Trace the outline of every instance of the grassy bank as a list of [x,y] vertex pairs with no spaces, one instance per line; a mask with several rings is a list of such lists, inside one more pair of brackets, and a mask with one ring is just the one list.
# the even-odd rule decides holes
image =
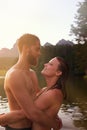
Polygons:
[[6,69],[0,69],[0,76],[5,76],[5,75],[7,71]]

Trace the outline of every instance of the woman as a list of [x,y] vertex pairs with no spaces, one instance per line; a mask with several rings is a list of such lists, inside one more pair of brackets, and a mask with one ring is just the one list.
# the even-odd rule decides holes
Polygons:
[[[37,95],[35,100],[35,104],[40,110],[45,111],[45,112],[49,117],[49,118],[51,117],[55,119],[56,117],[57,119],[57,115],[60,108],[63,100],[66,96],[65,90],[65,86],[68,75],[68,68],[67,64],[63,59],[59,57],[54,57],[56,58],[51,59],[49,62],[44,65],[44,69],[41,72],[41,73],[44,77],[46,80],[46,82],[47,86],[40,91]],[[7,125],[11,126],[11,123],[15,122],[19,120],[21,120],[25,118],[25,116],[22,110],[10,112],[6,114],[0,116],[0,124],[3,125]],[[33,122],[32,125],[32,130],[49,130],[51,129],[45,126],[42,126],[39,124],[35,122]],[[14,113],[16,115],[15,117],[17,118],[14,118]]]

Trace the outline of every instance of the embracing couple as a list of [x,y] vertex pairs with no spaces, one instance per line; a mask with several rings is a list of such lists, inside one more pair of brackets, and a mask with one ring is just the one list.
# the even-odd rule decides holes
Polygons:
[[0,115],[0,125],[5,127],[6,130],[51,130],[52,127],[55,130],[59,130],[61,127],[62,123],[59,117],[58,116],[58,112],[60,108],[64,98],[66,96],[65,89],[65,85],[68,75],[68,68],[67,64],[63,59],[59,57],[55,57],[48,62],[49,63],[44,64],[44,67],[41,73],[44,77],[46,81],[46,85],[44,88],[40,89],[38,84],[38,80],[35,72],[31,68],[32,65],[35,66],[37,65],[39,56],[40,56],[40,39],[36,36],[32,34],[23,34],[17,41],[18,48],[19,54],[19,58],[17,62],[6,74],[4,83],[4,87],[8,100],[10,112],[3,114]]

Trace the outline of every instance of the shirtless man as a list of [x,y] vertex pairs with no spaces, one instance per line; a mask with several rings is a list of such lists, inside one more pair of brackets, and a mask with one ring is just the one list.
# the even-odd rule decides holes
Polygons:
[[39,90],[38,88],[38,84],[36,76],[34,71],[30,69],[31,67],[31,65],[36,65],[38,61],[38,57],[40,56],[40,41],[38,37],[34,35],[30,34],[24,34],[24,35],[20,37],[17,41],[18,48],[19,52],[19,57],[18,61],[7,73],[5,79],[4,86],[5,90],[8,100],[10,111],[20,110],[21,109],[25,115],[27,117],[25,118],[20,120],[9,125],[9,127],[6,127],[6,130],[17,130],[15,129],[24,130],[31,130],[31,121],[34,122],[41,124],[43,126],[47,126],[51,128],[52,127],[56,129],[58,126],[58,125],[57,121],[53,119],[46,115],[47,114],[36,107],[34,101],[36,94]]
[[[60,123],[59,130],[61,127],[61,122],[60,122],[59,121],[57,117],[59,109],[60,109],[63,99],[65,96],[66,95],[65,90],[65,86],[68,75],[68,68],[67,64],[63,59],[59,57],[56,57],[52,59],[47,63],[45,64],[43,70],[41,72],[44,77],[46,80],[46,82],[47,86],[39,91],[36,96],[35,100],[34,101],[35,104],[38,108],[39,109],[45,112],[49,117],[49,118],[53,118],[58,120],[58,121],[58,125]],[[11,112],[0,116],[0,123],[1,125],[6,124],[7,124],[7,125],[15,122],[21,119],[24,119],[25,117],[25,116],[22,110],[18,110],[16,111],[11,111]],[[32,122],[32,130],[51,130],[51,128],[46,126],[41,125],[41,124],[36,122]]]

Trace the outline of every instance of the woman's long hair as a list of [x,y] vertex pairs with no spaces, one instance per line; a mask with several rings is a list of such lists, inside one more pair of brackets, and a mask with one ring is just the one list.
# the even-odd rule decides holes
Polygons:
[[51,88],[57,88],[62,90],[64,97],[65,99],[67,96],[65,87],[66,83],[66,82],[68,78],[69,71],[69,67],[65,60],[64,59],[60,57],[56,57],[59,63],[58,67],[58,71],[59,69],[62,73],[58,79],[55,85],[53,85],[55,86]]

